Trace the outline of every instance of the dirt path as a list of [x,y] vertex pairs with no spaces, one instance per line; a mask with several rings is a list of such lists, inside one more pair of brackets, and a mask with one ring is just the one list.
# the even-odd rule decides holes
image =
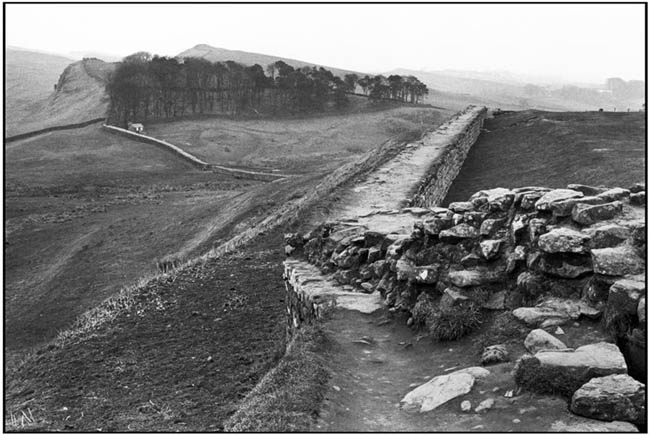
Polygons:
[[[553,424],[558,421],[569,422],[579,420],[567,411],[567,403],[561,398],[524,393],[510,398],[503,397],[507,390],[517,390],[510,374],[515,363],[509,362],[486,367],[491,373],[487,378],[477,381],[470,393],[452,400],[427,413],[408,412],[399,407],[400,400],[410,391],[434,377],[467,367],[478,366],[481,335],[473,334],[459,341],[435,343],[429,338],[418,339],[417,335],[405,326],[406,317],[398,315],[394,316],[384,308],[370,315],[348,310],[338,309],[324,327],[334,344],[332,353],[327,355],[332,376],[315,430],[330,432],[431,432],[436,431],[459,432],[475,431],[504,432],[550,431]],[[573,346],[595,340],[598,335],[596,325],[567,326],[564,341]],[[478,414],[473,411],[480,402],[489,398],[494,399],[496,405],[485,413]],[[459,403],[469,399],[473,410],[467,413],[461,411]],[[593,332],[585,334],[585,329]]]

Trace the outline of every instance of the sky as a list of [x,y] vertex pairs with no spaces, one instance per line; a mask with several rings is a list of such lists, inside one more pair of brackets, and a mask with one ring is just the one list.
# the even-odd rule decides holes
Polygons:
[[645,78],[645,12],[643,4],[430,4],[408,5],[400,4],[333,5],[297,4],[238,4],[5,4],[6,45],[64,54],[98,52],[122,57],[137,51],[173,56],[198,44],[274,55],[302,60],[322,65],[370,73],[386,72],[398,68],[431,71],[439,70],[506,71],[573,82],[602,83],[608,77],[621,77],[627,80]]

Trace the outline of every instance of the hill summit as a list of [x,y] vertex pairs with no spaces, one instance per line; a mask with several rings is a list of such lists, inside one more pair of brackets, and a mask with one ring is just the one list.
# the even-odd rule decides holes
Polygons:
[[212,62],[219,62],[232,61],[247,65],[251,65],[258,64],[264,67],[277,61],[280,60],[296,68],[322,66],[336,75],[341,76],[352,73],[361,74],[361,73],[333,67],[311,63],[294,59],[258,53],[214,47],[207,44],[199,44],[178,54],[177,57],[181,58],[190,57],[194,57],[203,58]]

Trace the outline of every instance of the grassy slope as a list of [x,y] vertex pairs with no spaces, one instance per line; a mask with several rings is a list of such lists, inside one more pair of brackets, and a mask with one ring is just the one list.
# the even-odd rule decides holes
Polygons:
[[39,111],[52,93],[62,71],[73,61],[65,57],[7,48],[5,52],[5,106],[10,110],[5,111],[5,132],[12,132],[12,126],[17,125],[28,116]]
[[335,167],[395,136],[413,137],[425,128],[440,122],[449,112],[417,107],[398,107],[381,111],[299,119],[243,121],[220,119],[189,121],[150,125],[146,128],[149,134],[167,140],[184,148],[211,163],[225,165],[251,167],[301,173],[310,172],[316,168]]
[[[46,94],[34,94],[32,103],[26,106],[15,99],[7,99],[7,122],[5,126],[5,134],[9,136],[59,125],[77,123],[104,116],[107,108],[108,100],[105,94],[105,86],[108,76],[114,65],[97,60],[85,60],[70,64],[63,69],[57,70],[56,75],[57,79],[53,79],[44,71],[37,69],[27,69],[22,78],[28,83],[51,80],[49,84],[50,92]],[[57,83],[57,90],[52,93],[53,83]],[[20,82],[20,77],[14,77],[13,82]],[[16,70],[21,71],[23,66],[17,66]],[[10,86],[8,77],[6,86]],[[19,91],[15,93],[22,95]]]
[[[305,192],[334,167],[356,158],[361,151],[376,146],[395,134],[415,134],[424,127],[398,117],[399,127],[396,131],[374,122],[381,112],[372,112],[355,118],[370,133],[361,145],[332,159],[314,160],[310,145],[292,142],[292,166],[282,168],[297,176],[281,182],[268,184],[198,171],[156,148],[105,133],[93,126],[78,130],[55,132],[6,145],[5,215],[6,291],[6,344],[12,352],[18,352],[52,338],[58,329],[64,328],[80,313],[125,285],[156,271],[156,259],[177,254],[184,258],[207,250],[233,232],[239,232],[264,218],[269,209]],[[272,141],[285,121],[262,121],[255,131],[261,143]],[[351,125],[338,117],[333,117],[333,128],[322,135],[347,136]],[[311,118],[296,122],[309,134],[318,135],[323,119]],[[245,141],[229,143],[234,153],[248,157]],[[438,120],[442,116],[436,110],[422,118]],[[247,128],[254,129],[251,121],[244,121]],[[239,165],[250,164],[243,157]]]
[[485,130],[472,148],[458,176],[454,182],[444,202],[462,201],[478,190],[496,187],[517,187],[531,185],[563,187],[571,183],[625,187],[645,179],[645,122],[643,113],[572,112],[564,113],[525,111],[500,116],[486,120]]
[[256,183],[198,171],[171,155],[152,147],[105,133],[94,126],[80,130],[57,132],[11,144],[6,148],[5,199],[5,284],[6,346],[13,350],[21,349],[48,339],[70,323],[73,318],[122,286],[156,270],[155,258],[178,251],[199,232],[208,228],[204,238],[212,237],[223,228],[214,221],[220,219],[227,225],[240,195],[257,187]]

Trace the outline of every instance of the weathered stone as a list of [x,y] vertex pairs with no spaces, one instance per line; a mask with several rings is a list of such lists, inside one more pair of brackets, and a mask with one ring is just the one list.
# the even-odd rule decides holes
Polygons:
[[[386,247],[386,260],[395,260],[400,257],[402,253],[408,246],[412,242],[412,238],[410,236],[402,235],[395,236],[395,240]],[[386,239],[389,240],[393,240],[388,237],[393,235],[388,235]]]
[[464,223],[461,223],[449,229],[441,231],[439,235],[440,240],[447,242],[454,242],[465,239],[478,237],[479,235],[478,231],[474,227]]
[[513,310],[513,315],[519,320],[531,327],[537,327],[541,326],[543,322],[550,319],[560,321],[562,325],[570,320],[569,315],[565,312],[558,311],[554,309],[546,307],[521,307]]
[[596,204],[603,204],[605,201],[601,198],[594,196],[588,196],[580,198],[572,198],[560,201],[557,201],[550,204],[550,207],[554,216],[562,217],[566,216],[570,216],[576,205],[581,204],[595,205]]
[[601,198],[607,202],[615,201],[619,201],[628,202],[630,195],[630,191],[627,189],[618,188],[613,188],[601,193],[596,196]]
[[464,214],[456,213],[455,212],[452,216],[452,222],[453,226],[456,226],[464,222]]
[[524,342],[524,345],[528,351],[534,354],[543,350],[555,350],[566,349],[567,347],[563,342],[542,329],[534,329],[529,333]]
[[526,228],[530,219],[530,215],[517,215],[512,222],[511,228],[513,232],[511,233],[515,235],[515,237],[519,235],[520,232]]
[[644,324],[646,323],[646,298],[645,296],[640,298],[637,308],[637,315],[639,322],[639,323]]
[[573,418],[572,421],[567,422],[560,420],[557,421],[552,424],[549,430],[551,432],[562,432],[577,433],[598,432],[629,433],[635,433],[639,431],[633,423],[619,421],[605,422],[588,419],[581,419]]
[[471,211],[469,212],[464,213],[464,222],[469,224],[477,228],[480,228],[480,226],[485,218],[485,216],[488,214],[484,212]]
[[598,221],[608,220],[613,218],[622,212],[623,204],[619,201],[615,201],[609,203],[593,205],[583,204],[577,204],[573,209],[571,216],[574,221],[583,225],[591,225]]
[[628,279],[621,279],[614,282],[610,288],[607,303],[609,309],[615,309],[617,313],[629,315],[637,314],[637,311],[640,299],[646,294],[646,286],[644,281],[636,281]]
[[461,402],[461,411],[464,412],[468,412],[470,411],[472,406],[470,401],[468,400],[466,400]]
[[495,364],[503,362],[508,361],[509,355],[507,351],[506,346],[502,344],[498,344],[485,347],[482,354],[481,359],[481,364],[484,365]]
[[409,260],[399,259],[396,264],[396,275],[398,281],[412,281],[415,277],[415,265]]
[[616,278],[611,276],[596,274],[594,274],[589,280],[587,291],[587,296],[590,301],[595,302],[602,302],[606,301],[609,295],[609,290]]
[[485,240],[480,242],[480,250],[482,255],[485,259],[489,260],[495,257],[498,253],[501,245],[503,241],[501,240]]
[[341,269],[336,271],[333,275],[333,279],[340,284],[348,284],[352,282],[352,281],[355,277],[356,276],[354,271],[350,270],[345,270]]
[[362,280],[365,281],[372,279],[374,277],[374,273],[373,268],[369,265],[363,265],[359,270],[359,275]]
[[444,291],[439,303],[440,308],[444,310],[448,310],[456,306],[461,305],[469,301],[469,298],[454,290],[448,288],[444,290]]
[[601,186],[597,187],[579,184],[569,184],[566,188],[573,190],[578,191],[588,196],[597,195],[604,192],[608,190],[606,187]]
[[450,203],[448,208],[453,211],[459,213],[463,213],[474,210],[474,207],[472,203],[468,201],[464,202],[456,202]]
[[618,347],[611,343],[602,342],[579,347],[573,351],[544,351],[538,352],[533,356],[524,356],[517,361],[513,373],[515,381],[520,387],[540,393],[561,393],[569,397],[585,383],[595,377],[605,376],[613,374],[627,374],[627,366],[624,358]]
[[592,272],[593,268],[590,257],[576,254],[547,254],[540,257],[537,268],[546,274],[563,278],[575,279]]
[[528,229],[529,233],[529,239],[531,243],[535,243],[541,235],[545,233],[547,229],[546,226],[547,220],[540,218],[533,218],[529,220],[529,225]]
[[364,282],[359,285],[364,293],[370,293],[374,292],[375,288],[373,284],[368,282]]
[[360,261],[358,253],[359,253],[359,249],[354,246],[350,246],[346,248],[341,252],[337,254],[333,254],[332,261],[341,269],[354,269],[359,267]]
[[460,262],[462,266],[467,268],[471,267],[475,267],[483,262],[482,258],[477,255],[473,253],[471,253],[461,258]]
[[645,269],[645,265],[643,259],[639,257],[633,249],[627,245],[622,245],[612,248],[592,249],[591,253],[594,271],[601,274],[608,275],[620,276],[628,274],[633,274],[641,272]]
[[453,224],[452,220],[450,215],[450,217],[436,217],[432,219],[427,220],[423,222],[423,229],[426,235],[439,235],[441,231],[451,228]]
[[415,269],[415,274],[414,281],[419,284],[433,284],[438,281],[440,265],[435,264],[434,265],[422,266],[417,266]]
[[554,228],[539,237],[538,244],[539,248],[544,251],[550,253],[582,253],[586,251],[586,245],[590,238],[589,236],[578,231],[564,227],[557,228]]
[[506,262],[506,271],[508,274],[514,272],[518,264],[522,262],[526,259],[526,247],[522,245],[518,245],[508,256]]
[[381,259],[381,251],[379,248],[375,247],[369,247],[368,250],[367,262],[370,263],[374,263],[379,260]]
[[646,193],[644,190],[643,192],[633,193],[630,196],[630,204],[638,206],[645,206],[646,204]]
[[475,382],[475,377],[469,373],[465,372],[461,373],[454,372],[450,374],[437,376],[408,393],[401,401],[402,405],[405,410],[419,410],[419,412],[427,412],[436,408],[450,400],[470,392]]
[[293,246],[289,245],[285,245],[284,249],[286,257],[287,256],[289,256],[297,249]]
[[491,190],[479,191],[487,195],[487,201],[490,211],[504,211],[508,210],[513,203],[515,195],[515,193],[509,189],[501,188],[489,189]]
[[491,398],[488,398],[479,403],[479,404],[475,409],[475,413],[480,413],[486,411],[490,409],[494,406],[495,401]]
[[500,310],[505,309],[505,304],[507,293],[505,289],[500,291],[492,294],[488,300],[488,301],[483,304],[482,308],[490,310]]
[[372,263],[372,265],[373,271],[375,276],[379,277],[383,277],[385,273],[389,271],[389,266],[385,260],[379,260]]
[[480,227],[480,234],[484,236],[492,236],[498,229],[502,227],[506,220],[502,218],[503,219],[485,219],[482,223]]
[[645,405],[646,397],[645,385],[625,374],[616,374],[592,379],[574,393],[571,402],[570,408],[573,413],[589,418],[608,421],[627,421],[637,424],[642,424],[646,422],[645,413],[646,409]]
[[528,192],[520,194],[521,198],[519,203],[521,208],[527,210],[535,208],[535,203],[549,191],[547,189],[546,191]]
[[511,190],[515,193],[519,193],[538,192],[545,193],[550,191],[553,190],[547,187],[539,186],[525,186],[523,187],[514,188]]
[[348,244],[353,239],[363,234],[367,229],[364,227],[358,226],[354,226],[354,227],[342,229],[329,234],[329,239],[337,243],[338,244],[347,240]]
[[551,211],[551,204],[554,202],[561,201],[573,198],[579,198],[585,195],[581,192],[576,191],[568,189],[555,189],[545,194],[536,202],[535,207],[537,210],[544,211]]
[[630,236],[631,232],[629,228],[616,224],[611,223],[595,227],[593,227],[582,230],[591,237],[591,239],[588,244],[591,249],[597,249],[617,246],[626,240]]
[[630,186],[628,190],[630,190],[631,193],[637,193],[642,191],[646,191],[646,184],[644,183],[636,183],[631,186]]
[[476,269],[456,271],[451,271],[448,273],[448,277],[451,283],[458,287],[466,287],[486,284],[498,280],[498,276],[485,269],[480,269]]

